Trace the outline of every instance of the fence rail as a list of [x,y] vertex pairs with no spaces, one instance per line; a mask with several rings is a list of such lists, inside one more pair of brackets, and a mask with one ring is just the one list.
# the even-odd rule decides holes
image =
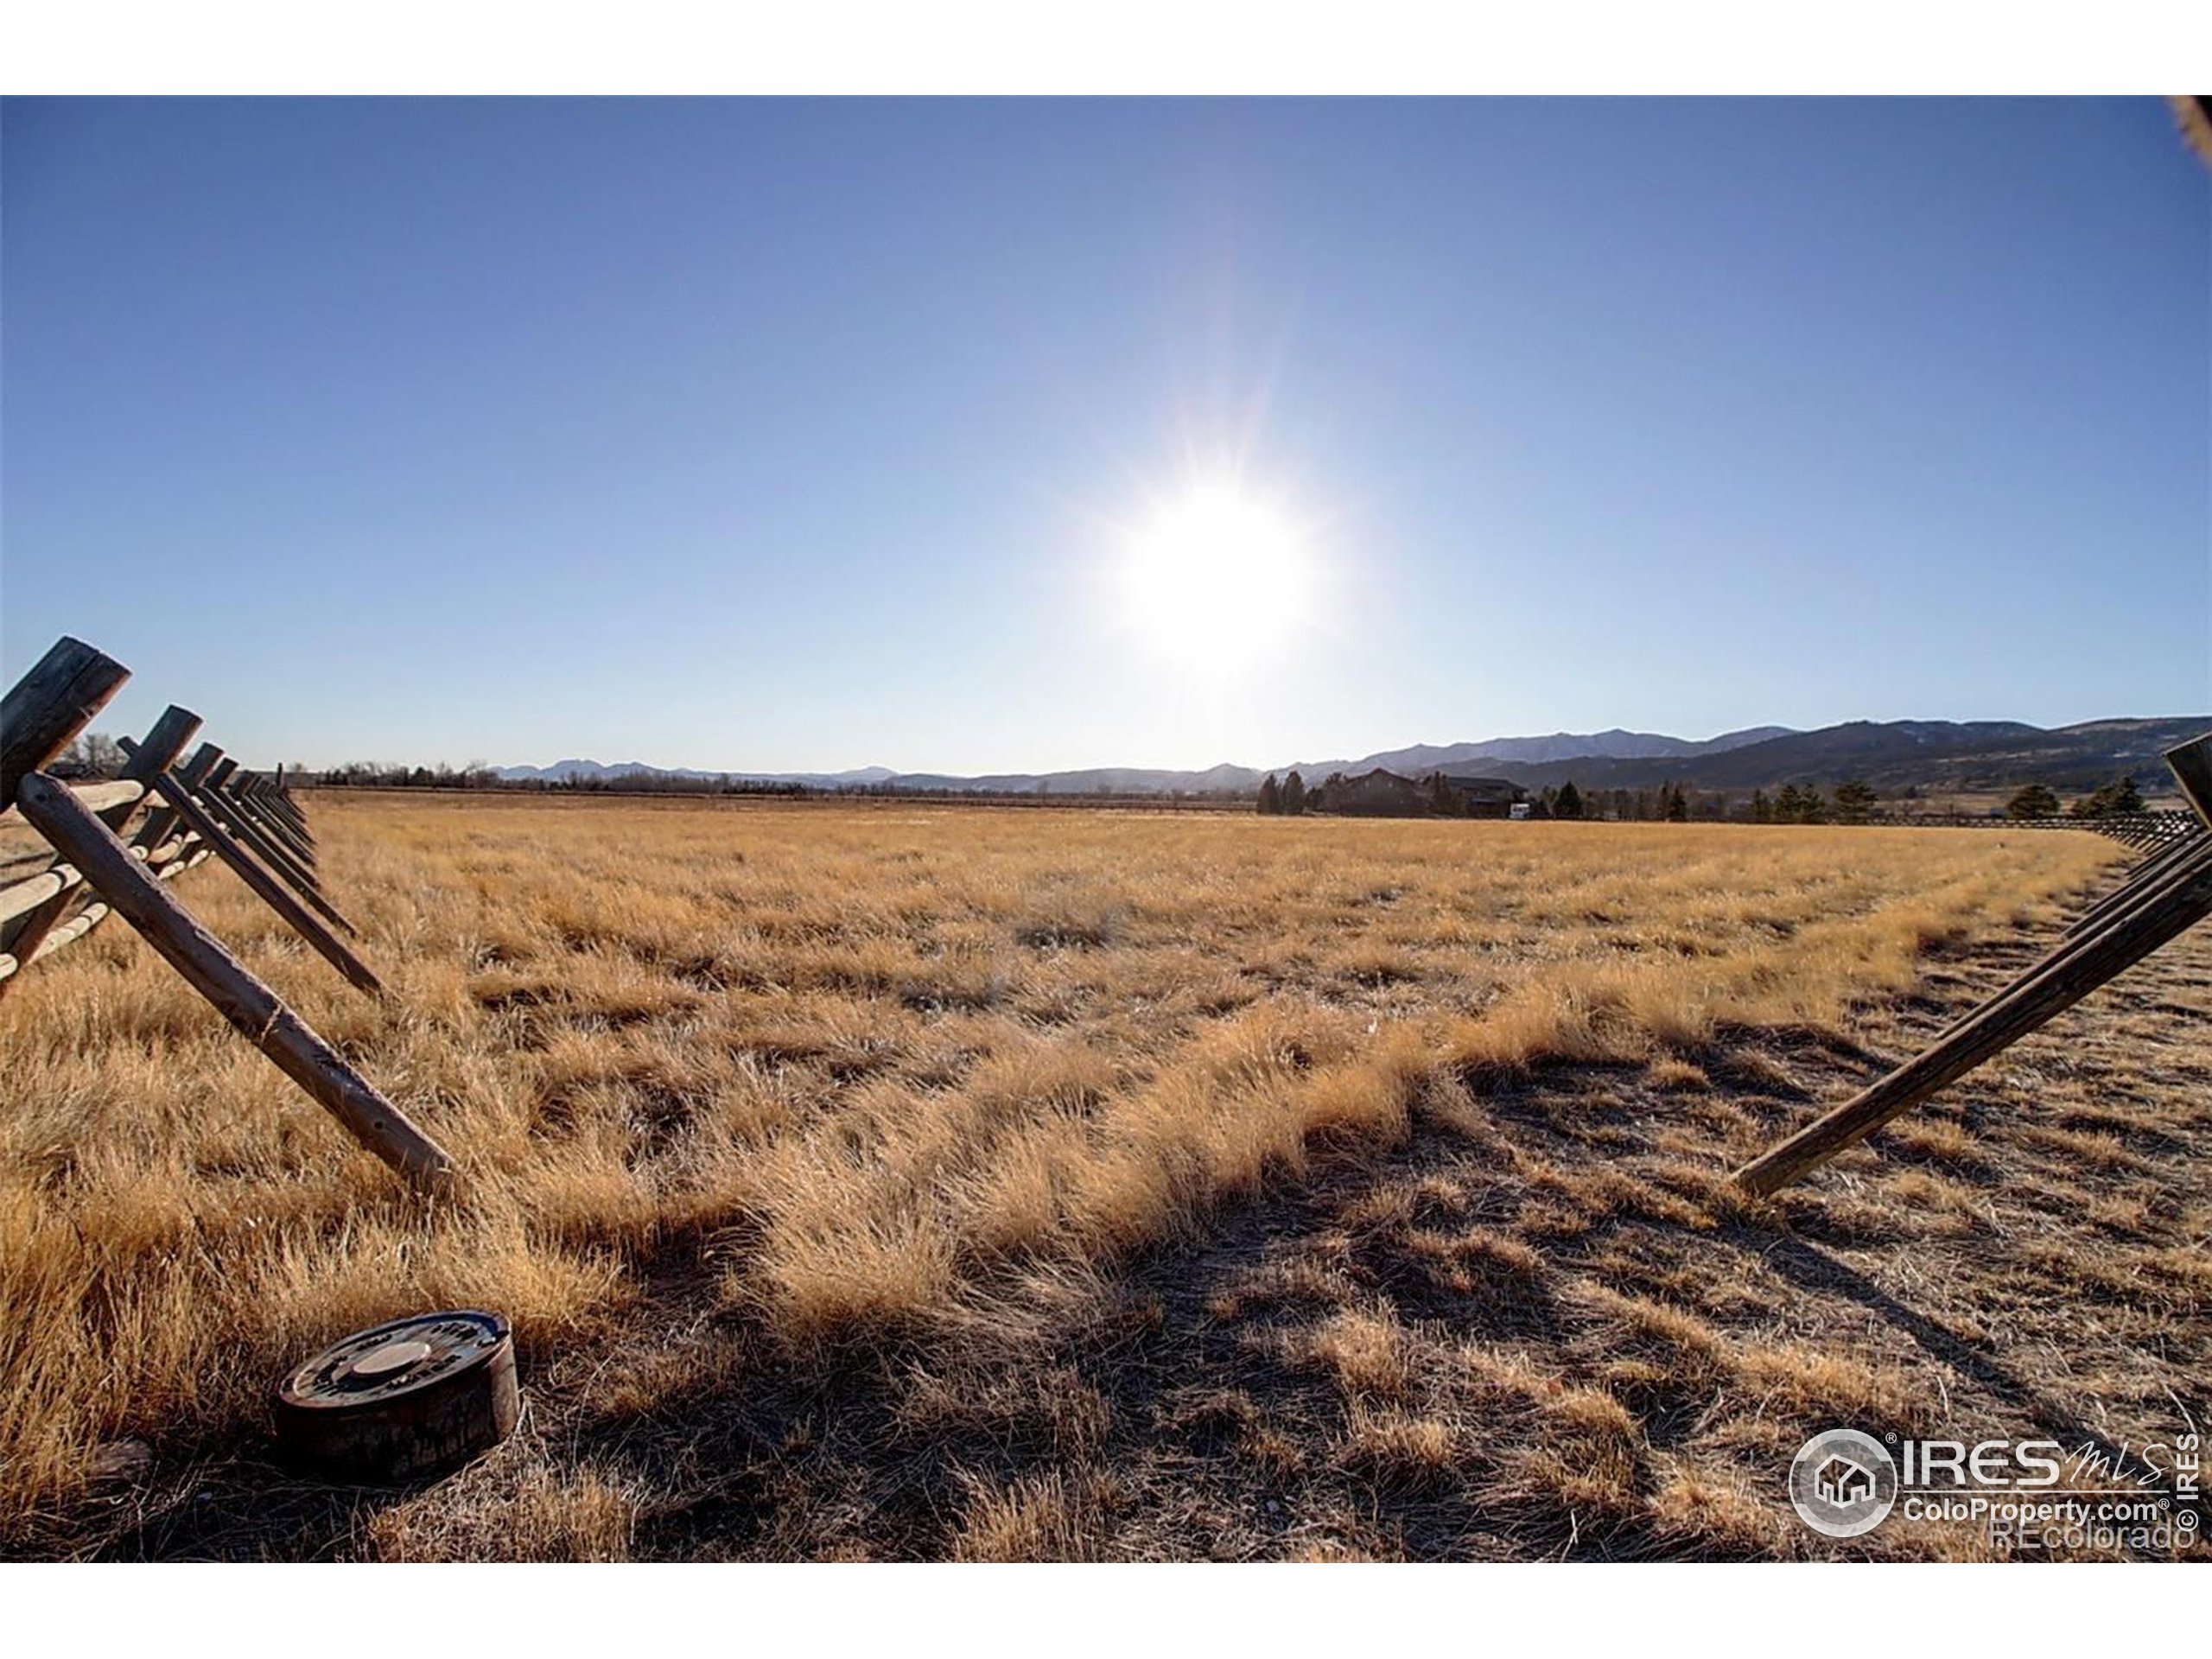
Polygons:
[[2029,818],[1955,814],[1917,816],[1874,821],[1878,823],[1892,823],[1901,827],[1963,827],[2010,830],[2086,830],[2101,834],[2138,849],[2158,849],[2203,832],[2204,826],[2194,812],[2187,810],[2148,811],[2090,817],[2063,815]]
[[115,782],[72,785],[45,772],[129,678],[129,671],[81,641],[63,638],[7,694],[0,712],[0,820],[29,824],[48,850],[0,871],[0,1000],[29,968],[87,934],[111,915],[119,915],[248,1039],[371,1150],[417,1185],[442,1187],[455,1174],[449,1157],[192,917],[169,889],[175,878],[211,857],[219,859],[352,984],[369,996],[383,996],[382,982],[341,938],[359,935],[324,889],[308,817],[281,778],[247,769],[205,741],[180,766],[179,758],[203,724],[196,713],[171,705],[142,740],[124,740],[124,775]]
[[1755,1195],[1768,1196],[1795,1181],[1985,1063],[2212,914],[2212,733],[2168,751],[2165,758],[2195,811],[2191,814],[2142,814],[2126,819],[2022,821],[2031,826],[2101,828],[2147,852],[2125,880],[2076,918],[2056,947],[2005,988],[1956,1021],[1917,1054],[1844,1104],[1817,1119],[1737,1171],[1735,1179]]

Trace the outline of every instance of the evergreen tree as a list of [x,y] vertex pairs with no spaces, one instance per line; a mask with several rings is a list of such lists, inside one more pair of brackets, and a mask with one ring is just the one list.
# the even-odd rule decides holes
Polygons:
[[1294,816],[1301,815],[1306,810],[1306,791],[1302,779],[1299,772],[1293,770],[1287,775],[1281,790],[1281,810],[1284,814]]
[[1431,776],[1429,789],[1429,809],[1435,816],[1450,817],[1461,816],[1461,800],[1458,791],[1452,787],[1442,772],[1439,772]]
[[2140,813],[2144,809],[2142,797],[2132,777],[2125,777],[2098,789],[2091,795],[2077,801],[2070,810],[2070,816],[2087,818],[2098,818]]
[[2005,805],[2006,817],[2017,820],[2030,820],[2058,816],[2061,809],[2058,797],[2048,787],[2039,784],[2031,784],[2018,790]]
[[1671,823],[1687,823],[1688,817],[1688,806],[1687,798],[1680,785],[1669,783],[1662,791],[1662,810],[1665,821]]
[[1550,804],[1553,816],[1560,819],[1580,819],[1584,814],[1584,804],[1581,795],[1570,779],[1562,785]]
[[1808,824],[1824,822],[1827,815],[1826,803],[1817,789],[1802,789],[1794,784],[1786,784],[1776,797],[1773,804],[1773,818],[1776,823]]
[[1864,779],[1849,779],[1839,784],[1834,795],[1835,817],[1838,822],[1851,824],[1864,824],[1871,819],[1872,808],[1878,798],[1877,792]]
[[1766,824],[1775,822],[1775,812],[1773,804],[1762,790],[1755,790],[1751,804],[1750,810],[1751,820],[1754,823]]
[[1259,790],[1257,810],[1262,815],[1279,815],[1282,812],[1281,791],[1274,775],[1270,773],[1264,779]]

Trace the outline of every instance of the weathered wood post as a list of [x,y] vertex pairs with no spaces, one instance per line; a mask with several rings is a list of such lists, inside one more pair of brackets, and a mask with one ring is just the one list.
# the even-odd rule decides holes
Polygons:
[[272,804],[281,811],[298,840],[312,855],[316,849],[316,838],[302,809],[294,798],[288,786],[279,786],[272,798]]
[[310,861],[296,844],[290,824],[270,809],[264,781],[259,773],[242,766],[231,773],[221,785],[224,792],[240,810],[250,814],[271,840],[302,859],[302,863]]
[[129,669],[80,641],[64,636],[0,699],[0,810],[13,805],[19,778],[42,768],[61,753],[130,677]]
[[339,1121],[362,1144],[418,1186],[444,1188],[456,1175],[452,1160],[435,1142],[380,1094],[181,907],[102,823],[58,782],[34,772],[20,779],[17,798],[25,816],[134,928],[239,1031]]
[[245,848],[271,871],[294,888],[308,906],[349,935],[358,936],[356,929],[321,893],[315,879],[266,838],[260,828],[238,809],[230,796],[210,781],[192,792],[200,804],[209,812]]
[[277,810],[265,778],[253,772],[244,772],[232,779],[229,789],[243,808],[251,812],[275,840],[311,872],[316,863],[315,849],[298,834],[290,818]]
[[305,834],[305,823],[283,785],[265,773],[250,772],[245,774],[251,795],[274,819],[283,824],[288,833],[304,842],[312,839]]
[[273,809],[265,780],[251,772],[242,772],[232,778],[227,791],[243,811],[251,815],[267,836],[312,876],[316,861],[315,850],[297,836],[288,818]]
[[1757,1194],[1770,1194],[1901,1115],[2044,1024],[2212,912],[2212,864],[2184,870],[2172,889],[2129,908],[2105,930],[2088,938],[2063,962],[1962,1021],[1926,1050],[1854,1098],[1738,1171],[1738,1181]]
[[2164,753],[2163,758],[2172,771],[2190,804],[2207,829],[2212,829],[2212,734],[2207,734]]
[[[181,781],[188,788],[196,788],[220,756],[221,751],[211,743],[203,742],[181,768],[174,768]],[[151,812],[144,833],[147,838],[157,845],[165,841],[175,830],[180,821],[176,810],[164,801]]]
[[308,912],[284,887],[261,868],[214,819],[173,774],[164,772],[156,784],[164,799],[178,814],[181,819],[215,851],[239,878],[353,984],[375,996],[383,995],[383,986],[373,972]]
[[274,870],[283,876],[305,896],[322,897],[317,874],[272,830],[265,820],[238,798],[234,787],[204,785],[197,791],[200,800],[232,828],[234,834]]

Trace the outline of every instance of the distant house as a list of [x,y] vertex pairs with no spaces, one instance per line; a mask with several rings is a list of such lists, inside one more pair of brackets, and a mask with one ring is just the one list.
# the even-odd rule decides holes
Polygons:
[[1331,813],[1356,816],[1421,817],[1430,810],[1429,791],[1421,784],[1381,767],[1356,776],[1332,779],[1325,793],[1325,810]]
[[[1514,808],[1528,801],[1527,791],[1505,779],[1432,774],[1416,779],[1377,768],[1352,777],[1332,775],[1318,792],[1315,810],[1348,816],[1409,817],[1446,816],[1503,819],[1514,816]],[[1442,787],[1454,798],[1454,807],[1447,813],[1440,812],[1438,798],[1440,775]]]
[[1459,777],[1445,774],[1444,784],[1458,796],[1464,816],[1483,818],[1508,818],[1514,816],[1513,808],[1528,801],[1527,791],[1507,779],[1476,777]]

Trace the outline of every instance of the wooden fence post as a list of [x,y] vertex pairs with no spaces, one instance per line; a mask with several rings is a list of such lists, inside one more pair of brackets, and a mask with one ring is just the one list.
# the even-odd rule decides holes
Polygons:
[[202,785],[195,793],[199,804],[219,819],[225,828],[270,870],[287,882],[310,907],[350,936],[358,937],[358,930],[322,896],[315,880],[271,843],[256,824],[238,810],[227,794],[210,784]]
[[[180,780],[188,788],[196,787],[220,755],[221,751],[211,743],[203,742],[181,768],[175,769]],[[175,809],[163,801],[149,816],[144,834],[156,846],[165,841],[180,820]]]
[[2212,734],[2207,734],[2164,753],[2163,757],[2174,773],[2190,804],[2207,829],[2212,829]]
[[288,785],[283,783],[280,776],[271,788],[269,798],[271,805],[290,826],[296,836],[312,855],[315,849],[315,839],[303,810],[294,798]]
[[332,1113],[359,1141],[417,1185],[435,1189],[447,1185],[456,1174],[452,1160],[435,1142],[348,1065],[339,1054],[187,913],[102,823],[59,783],[35,772],[21,779],[17,795],[25,817],[167,961],[304,1090]]
[[292,895],[245,852],[172,773],[163,773],[156,785],[166,802],[175,810],[181,820],[215,851],[242,880],[353,984],[373,995],[381,995],[384,988],[376,976],[298,903]]
[[42,768],[61,753],[130,677],[130,670],[73,638],[63,637],[0,700],[0,810],[14,804],[19,778]]
[[224,793],[243,812],[251,817],[267,838],[313,879],[316,860],[314,850],[301,842],[280,817],[271,811],[253,773],[239,772],[225,785]]
[[252,818],[270,842],[291,859],[313,880],[316,859],[314,850],[296,836],[287,820],[271,810],[264,785],[256,773],[243,772],[234,776],[225,791],[238,808]]
[[309,860],[238,785],[239,774],[234,774],[226,783],[205,786],[199,791],[204,803],[219,805],[226,817],[234,815],[242,822],[251,823],[260,840],[292,865],[311,886],[320,880]]

